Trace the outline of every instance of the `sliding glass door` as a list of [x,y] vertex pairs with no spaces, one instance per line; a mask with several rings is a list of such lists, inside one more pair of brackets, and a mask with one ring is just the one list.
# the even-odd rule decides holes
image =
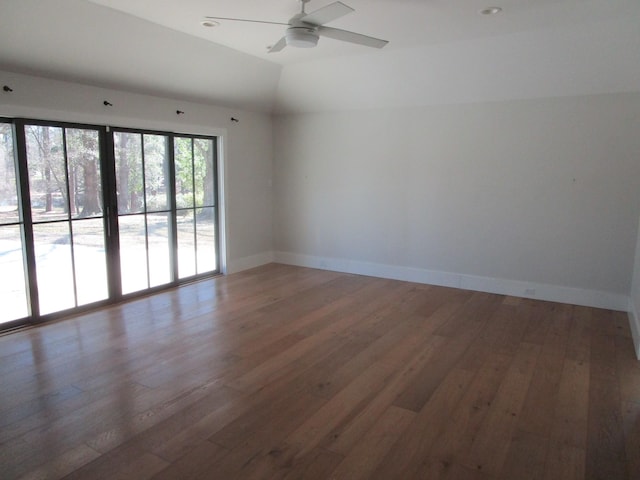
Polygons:
[[179,277],[184,278],[197,274],[214,271],[218,268],[216,252],[217,234],[215,226],[217,224],[215,164],[214,159],[215,146],[212,139],[177,137],[175,141],[175,185],[177,208],[177,234]]
[[216,138],[212,137],[177,135],[165,132],[152,132],[47,122],[0,120],[0,197],[0,302],[0,326],[18,320],[36,319],[159,287],[177,284],[186,279],[219,272],[218,237]]
[[43,315],[69,309],[107,299],[108,293],[104,216],[102,188],[100,141],[100,130],[88,128],[71,128],[27,123],[24,128],[29,189],[29,196],[38,298],[38,312]]
[[169,187],[171,183],[169,167],[170,161],[168,135],[146,134],[124,131],[114,131],[114,136],[120,255],[120,264],[122,283],[122,293],[126,294],[169,283],[173,280],[172,267],[174,262],[172,244],[172,212]]
[[30,315],[25,273],[24,223],[20,205],[19,184],[18,178],[13,124],[2,122],[0,126],[0,180],[0,234],[0,306],[0,326],[14,320]]

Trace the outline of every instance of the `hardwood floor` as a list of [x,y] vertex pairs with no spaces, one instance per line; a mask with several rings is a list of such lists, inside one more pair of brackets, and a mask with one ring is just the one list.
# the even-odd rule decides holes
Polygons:
[[640,479],[640,363],[635,359],[626,313],[616,312],[273,264],[226,277],[220,277],[78,317],[0,337],[0,478],[5,479],[350,479]]

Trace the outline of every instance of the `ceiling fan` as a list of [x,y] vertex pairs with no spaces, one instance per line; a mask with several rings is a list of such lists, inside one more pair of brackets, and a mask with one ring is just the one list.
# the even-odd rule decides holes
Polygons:
[[283,25],[287,27],[284,36],[279,41],[269,48],[269,53],[279,52],[287,46],[302,48],[311,48],[316,46],[320,36],[371,47],[378,48],[384,47],[388,41],[348,31],[325,26],[325,24],[354,11],[354,9],[339,1],[334,2],[311,13],[305,13],[305,5],[311,0],[299,0],[301,4],[301,11],[290,19],[288,23],[234,18],[207,16],[208,19]]

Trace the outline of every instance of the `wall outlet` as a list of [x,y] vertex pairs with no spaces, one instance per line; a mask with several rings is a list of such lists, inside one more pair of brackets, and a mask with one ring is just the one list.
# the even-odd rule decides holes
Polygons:
[[524,295],[529,296],[535,296],[536,294],[536,289],[534,288],[528,288],[524,290]]

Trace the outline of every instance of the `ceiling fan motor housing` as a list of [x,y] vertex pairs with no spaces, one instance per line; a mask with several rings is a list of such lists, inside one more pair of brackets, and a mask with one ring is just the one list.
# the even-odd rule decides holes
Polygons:
[[314,28],[298,26],[294,26],[287,28],[285,35],[287,45],[300,48],[311,48],[317,45],[319,36]]

